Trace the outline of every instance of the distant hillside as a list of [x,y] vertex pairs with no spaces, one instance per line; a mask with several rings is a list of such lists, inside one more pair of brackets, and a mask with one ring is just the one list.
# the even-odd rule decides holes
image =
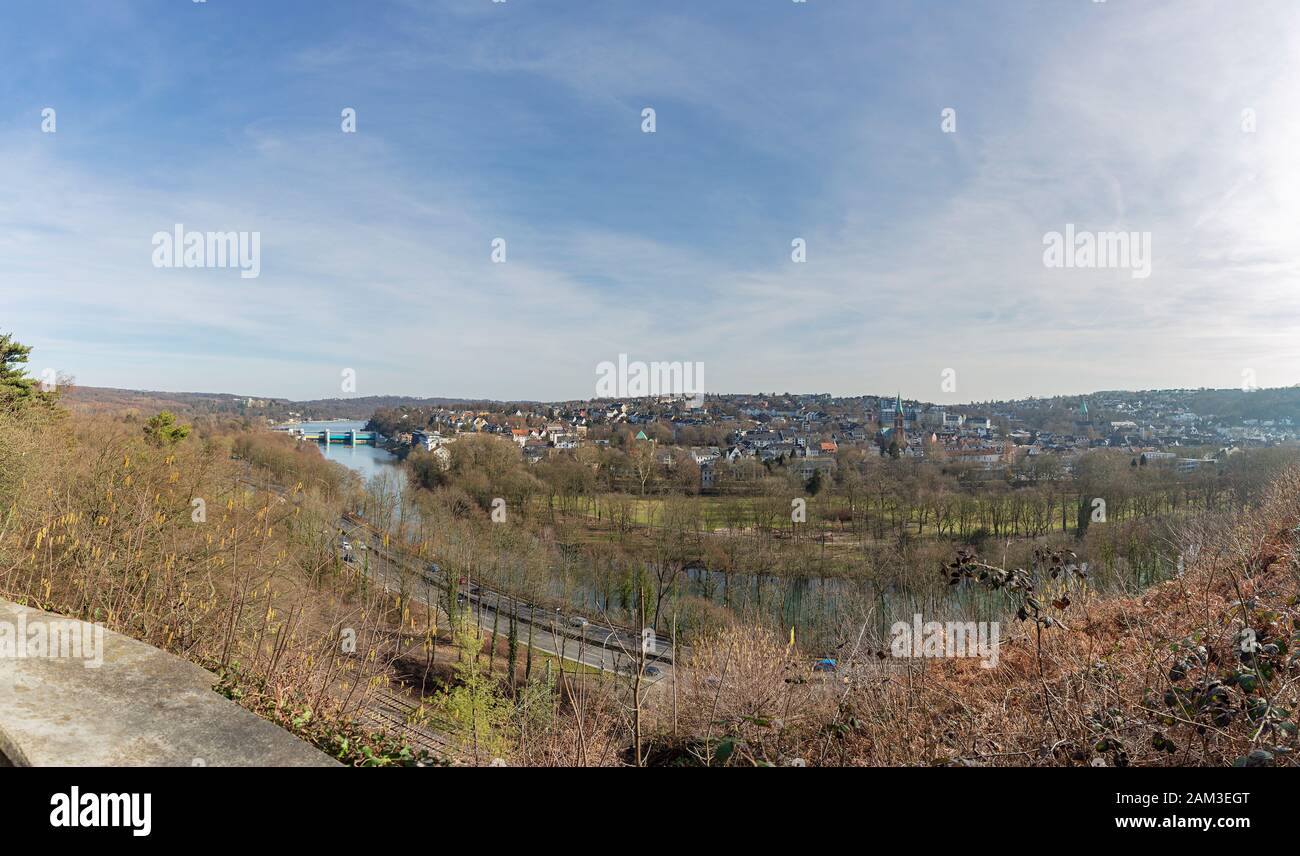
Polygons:
[[[1123,420],[1165,422],[1177,415],[1190,413],[1210,424],[1239,425],[1249,420],[1281,424],[1300,424],[1300,386],[1247,390],[1237,389],[1181,389],[1133,391],[1105,390],[1081,396],[1063,396],[994,402],[975,406],[974,410],[989,410],[1014,416],[1030,427],[1066,430],[1078,416],[1080,401],[1086,401],[1089,414],[1096,421]],[[972,407],[959,405],[958,410],[969,411]]]
[[185,416],[208,414],[239,415],[243,413],[247,398],[226,394],[198,393],[184,393],[73,386],[62,390],[61,401],[72,410],[94,412],[123,412],[133,410],[148,412],[166,409]]
[[[999,413],[1017,418],[1030,427],[1067,430],[1077,415],[1080,398],[1086,399],[1093,420],[1166,419],[1178,413],[1191,413],[1221,424],[1236,424],[1249,420],[1300,423],[1300,386],[1244,391],[1237,389],[1188,389],[1125,391],[1099,391],[1083,396],[1065,396],[998,401],[948,406],[954,411],[980,414]],[[452,408],[510,410],[517,406],[529,409],[539,402],[399,396],[374,396],[297,401],[280,398],[260,398],[221,393],[164,392],[88,387],[70,387],[63,398],[72,409],[101,412],[154,411],[165,409],[187,416],[262,417],[276,421],[295,419],[369,419],[377,410],[399,408]],[[818,400],[817,407],[832,407],[836,401],[847,407],[874,404],[875,396]],[[710,397],[711,408],[725,410],[729,403],[755,400],[755,396],[746,394]],[[790,410],[798,410],[801,404],[789,395],[769,397]],[[571,401],[556,404],[581,407],[587,402]]]
[[240,417],[262,417],[277,421],[294,418],[307,419],[368,419],[377,409],[399,407],[447,407],[454,406],[472,408],[494,404],[494,401],[440,398],[420,398],[405,396],[375,396],[299,401],[277,398],[261,398],[222,393],[169,392],[74,386],[64,392],[63,401],[71,409],[90,412],[123,412],[131,410],[150,412],[166,409],[184,416],[214,415]]
[[1278,420],[1288,419],[1294,422],[1300,422],[1300,387],[1286,387],[1273,389],[1260,389],[1247,392],[1234,389],[1219,390],[1211,389],[1193,391],[1186,393],[1186,409],[1200,416],[1213,416],[1222,421],[1231,422],[1243,419]]

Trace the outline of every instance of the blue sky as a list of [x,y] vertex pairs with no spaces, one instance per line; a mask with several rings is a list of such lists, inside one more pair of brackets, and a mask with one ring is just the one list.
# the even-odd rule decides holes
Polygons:
[[[937,401],[1171,386],[1239,386],[1247,369],[1263,387],[1299,382],[1300,218],[1300,8],[1291,2],[916,2],[725,0],[706,2],[260,2],[7,3],[0,24],[0,325],[34,346],[33,369],[53,368],[87,385],[315,398],[339,395],[342,369],[356,370],[356,393],[558,399],[592,396],[599,362],[618,359],[702,361],[708,391],[892,392]],[[261,276],[243,280],[234,269],[155,269],[150,237],[179,223],[197,230],[260,232]],[[1066,227],[1151,233],[1152,276],[1121,269],[1054,269],[1043,266],[1043,235]],[[491,240],[506,238],[507,263],[491,263]],[[641,110],[655,108],[657,133],[641,133]],[[340,111],[357,110],[357,133],[342,133]],[[807,241],[807,263],[790,260],[792,239]],[[44,107],[56,109],[57,133],[41,132]],[[941,130],[941,110],[956,110],[956,133]],[[945,368],[956,370],[956,390],[940,387]]]

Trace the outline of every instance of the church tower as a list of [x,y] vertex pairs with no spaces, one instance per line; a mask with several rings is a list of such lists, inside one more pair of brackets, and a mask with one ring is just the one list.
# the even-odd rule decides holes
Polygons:
[[896,439],[900,450],[906,447],[905,427],[904,426],[905,420],[903,408],[901,402],[901,392],[896,397],[896,401],[894,410],[893,431],[893,438]]
[[1086,399],[1081,397],[1075,421],[1075,433],[1079,435],[1088,436],[1092,436],[1093,430],[1093,421],[1087,406]]

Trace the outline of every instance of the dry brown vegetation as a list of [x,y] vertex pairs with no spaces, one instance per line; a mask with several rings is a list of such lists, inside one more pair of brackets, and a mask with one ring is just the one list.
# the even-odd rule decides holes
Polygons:
[[[1300,580],[1295,529],[1300,519],[1300,470],[1279,475],[1260,506],[1229,520],[1191,522],[1184,528],[1185,573],[1135,596],[1101,596],[1072,585],[1068,605],[1044,610],[1054,616],[1044,627],[1026,620],[1003,643],[997,668],[984,669],[973,659],[881,660],[881,647],[861,644],[843,660],[834,677],[810,674],[805,661],[772,635],[753,628],[731,629],[700,645],[680,670],[683,715],[679,737],[663,733],[655,758],[666,763],[868,765],[1294,765],[1300,660],[1297,656]],[[1055,591],[1038,593],[1064,605],[1062,577]]]
[[[415,719],[445,724],[460,743],[473,734],[473,764],[499,757],[523,765],[1292,765],[1296,735],[1298,562],[1295,529],[1300,519],[1300,471],[1283,472],[1261,499],[1242,511],[1185,516],[1171,537],[1185,561],[1182,574],[1137,593],[1115,594],[1090,579],[1051,574],[1050,564],[1032,565],[1019,577],[1033,589],[999,588],[1010,612],[1035,597],[1028,621],[1004,623],[997,668],[966,659],[902,660],[890,658],[869,598],[843,624],[836,673],[812,672],[812,651],[702,599],[708,617],[668,678],[649,690],[633,676],[535,668],[526,682],[522,653],[507,660],[504,625],[491,644],[449,638],[414,590],[384,594],[358,568],[339,562],[333,542],[339,515],[358,495],[354,478],[307,446],[267,433],[208,424],[178,444],[150,443],[138,418],[67,414],[53,406],[0,411],[0,596],[100,623],[214,669],[231,697],[351,763],[407,763],[415,757],[394,728],[383,734],[361,724],[370,700],[414,686]],[[539,593],[557,572],[556,522],[533,531],[491,527],[454,503],[456,486],[427,497],[416,528],[394,538],[474,579]],[[965,557],[953,591],[986,585],[1004,559]],[[344,629],[356,632],[359,658],[339,650]],[[946,572],[929,552],[924,562],[941,590]],[[658,587],[645,584],[645,609],[653,611]],[[578,565],[601,557],[574,555],[564,560]],[[195,499],[202,499],[206,517],[197,521]],[[444,645],[441,660],[426,645]]]
[[[338,558],[331,542],[350,474],[324,461],[316,450],[276,436],[207,433],[173,444],[150,442],[136,419],[69,415],[56,406],[25,406],[0,411],[0,597],[97,623],[205,666],[219,675],[222,692],[352,764],[406,761],[402,747],[357,725],[355,715],[373,690],[385,684],[394,630],[412,617]],[[355,635],[357,650],[370,656],[348,656],[339,643],[345,631]],[[293,487],[280,492],[257,489],[257,484],[278,479]]]

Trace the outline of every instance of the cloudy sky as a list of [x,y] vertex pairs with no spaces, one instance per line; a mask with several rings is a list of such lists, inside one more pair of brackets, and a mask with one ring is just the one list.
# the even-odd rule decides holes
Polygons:
[[[889,393],[942,402],[1126,388],[1241,385],[1247,370],[1262,387],[1300,382],[1300,4],[1279,2],[782,0],[298,2],[160,0],[127,4],[50,1],[0,11],[0,328],[35,346],[32,368],[69,374],[85,385],[313,398],[340,395],[343,369],[356,370],[356,393],[555,399],[593,396],[598,362],[617,359],[702,361],[706,390]],[[179,223],[189,230],[260,232],[262,272],[154,267],[152,236]],[[1074,229],[1150,234],[1151,273],[1044,266],[1044,235]],[[492,262],[493,239],[506,239],[506,263]],[[356,110],[356,133],[342,131],[343,109]],[[791,259],[794,239],[806,241],[806,262]],[[643,132],[644,108],[655,110],[655,133]],[[43,109],[54,108],[55,133],[42,129]],[[941,387],[944,369],[955,371],[956,390]]]

